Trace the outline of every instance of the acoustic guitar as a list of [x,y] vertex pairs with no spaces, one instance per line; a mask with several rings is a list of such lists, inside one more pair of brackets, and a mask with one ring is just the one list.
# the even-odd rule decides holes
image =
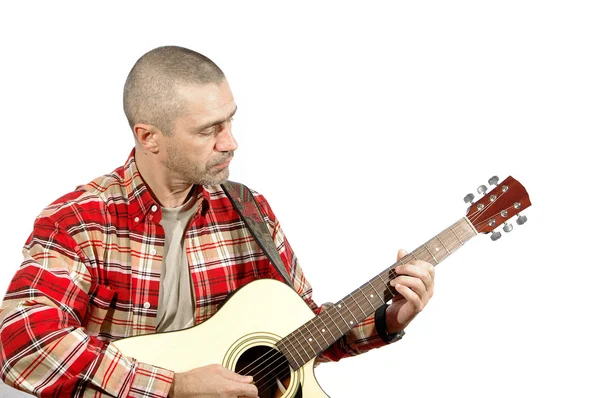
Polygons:
[[497,240],[502,234],[493,230],[503,225],[504,232],[510,232],[512,225],[507,221],[517,215],[516,223],[522,225],[527,218],[519,213],[531,205],[527,192],[521,184],[510,176],[498,185],[498,177],[493,177],[487,182],[495,186],[488,194],[486,185],[479,186],[478,193],[485,195],[474,203],[474,194],[467,195],[464,201],[471,204],[466,216],[455,223],[330,307],[316,315],[292,288],[278,281],[267,279],[257,280],[237,290],[211,318],[199,325],[184,330],[125,338],[114,343],[123,354],[143,362],[178,372],[212,364],[219,364],[239,374],[252,376],[262,398],[327,397],[314,376],[314,363],[317,356],[396,294],[389,282],[396,277],[395,267],[414,258],[437,265],[479,233],[492,233],[491,240]]

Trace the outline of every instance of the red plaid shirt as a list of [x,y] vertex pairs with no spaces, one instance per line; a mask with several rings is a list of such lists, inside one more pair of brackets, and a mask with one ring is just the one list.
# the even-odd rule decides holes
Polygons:
[[[138,172],[132,151],[125,165],[60,198],[45,209],[35,221],[34,228],[23,249],[24,261],[11,282],[0,309],[0,374],[7,384],[38,395],[63,396],[166,397],[173,379],[173,372],[123,356],[111,342],[122,338],[155,332],[165,234],[161,224],[161,207],[153,198]],[[195,187],[194,193],[201,202],[185,234],[185,242],[195,301],[195,323],[199,324],[213,315],[222,301],[239,287],[259,278],[281,278],[262,252],[219,186]],[[277,220],[264,197],[255,193],[283,261],[291,276],[298,293],[317,314],[321,309],[311,299],[311,289]],[[343,357],[358,354],[386,344],[377,336],[372,314],[321,355],[319,361],[338,360]]]

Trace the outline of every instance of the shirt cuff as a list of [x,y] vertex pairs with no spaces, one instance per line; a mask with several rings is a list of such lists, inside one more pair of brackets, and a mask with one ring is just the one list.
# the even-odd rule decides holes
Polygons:
[[134,378],[129,392],[126,397],[148,397],[165,398],[167,397],[174,379],[174,372],[172,371],[144,363],[138,362],[136,368]]
[[401,339],[405,334],[404,330],[396,333],[390,334],[387,333],[386,310],[389,305],[386,303],[380,307],[376,310],[374,318],[376,330],[380,338],[386,343],[390,343],[395,342]]

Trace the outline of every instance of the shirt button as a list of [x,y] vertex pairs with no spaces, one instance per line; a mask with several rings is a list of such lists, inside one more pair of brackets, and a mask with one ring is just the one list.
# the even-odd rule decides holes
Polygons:
[[136,223],[139,222],[139,217],[135,217],[134,220]]
[[145,302],[143,305],[143,306],[145,309],[149,309],[151,306],[152,305],[148,302]]
[[152,212],[156,212],[158,208],[156,207],[158,206],[154,205],[151,207]]
[[151,255],[155,255],[156,254],[156,250],[155,249],[151,249],[150,252]]

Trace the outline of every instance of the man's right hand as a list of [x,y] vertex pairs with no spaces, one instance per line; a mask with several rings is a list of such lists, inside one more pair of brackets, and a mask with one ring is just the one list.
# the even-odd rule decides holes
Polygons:
[[187,372],[181,373],[176,373],[169,394],[170,397],[177,398],[193,397],[204,398],[219,398],[258,397],[258,392],[256,386],[252,384],[252,376],[242,376],[220,365],[215,364],[193,369]]

